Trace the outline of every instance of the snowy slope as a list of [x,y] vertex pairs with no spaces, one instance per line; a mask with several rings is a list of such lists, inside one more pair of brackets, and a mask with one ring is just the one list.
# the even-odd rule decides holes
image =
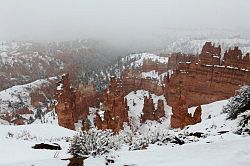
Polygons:
[[[63,165],[67,165],[67,162],[59,160],[62,158],[66,158],[67,154],[68,142],[66,142],[66,137],[72,137],[75,132],[58,126],[47,124],[34,124],[36,125],[13,126],[0,125],[0,145],[1,149],[0,154],[0,165],[49,165]],[[56,151],[50,150],[44,150],[32,149],[31,147],[38,143],[44,143],[57,143],[63,148],[59,152],[59,156],[54,158]],[[14,134],[10,138],[9,134]]]
[[[204,132],[205,138],[197,138],[190,136],[187,138],[195,140],[182,145],[170,144],[160,146],[158,145],[150,145],[146,150],[141,150],[129,151],[126,144],[119,150],[107,155],[113,158],[116,162],[110,166],[121,166],[125,165],[136,166],[163,166],[167,165],[186,166],[199,166],[201,165],[208,166],[212,165],[217,166],[226,166],[230,165],[247,166],[250,164],[250,146],[249,148],[250,140],[249,136],[242,136],[232,133],[237,127],[237,120],[226,120],[226,115],[221,112],[222,108],[229,100],[223,100],[202,106],[202,122],[186,128],[182,130],[178,129],[173,130],[169,128],[169,123],[171,111],[171,107],[167,106],[164,100],[166,114],[168,114],[162,124],[153,123],[149,123],[141,126],[139,131],[143,133],[143,129],[148,127],[152,130],[165,130],[170,134],[176,135],[194,132]],[[45,165],[67,165],[67,163],[59,159],[68,157],[67,150],[70,145],[66,141],[65,137],[72,137],[75,132],[52,124],[38,124],[19,126],[0,125],[0,145],[1,149],[0,154],[0,165]],[[138,90],[136,93],[132,92],[126,96],[130,108],[129,113],[129,117],[135,117],[137,121],[142,112],[144,95],[149,96],[148,91]],[[35,150],[30,147],[37,143],[42,142],[52,143],[54,142],[60,144],[63,149],[59,153],[58,157],[54,158],[55,151],[45,150]],[[85,166],[106,166],[105,155],[94,158],[92,157],[85,160]],[[163,99],[163,96],[152,95],[155,105],[158,99]],[[188,112],[193,113],[195,108],[190,108]],[[224,134],[217,133],[221,131],[230,131]],[[8,136],[8,133],[13,134],[13,137]],[[133,99],[136,103],[134,106]],[[48,115],[48,118],[53,117]],[[13,155],[18,157],[13,158]]]
[[[129,108],[129,114],[128,112],[129,117],[134,119],[135,125],[139,126],[140,122],[140,118],[141,118],[144,101],[144,96],[149,96],[149,92],[144,90],[138,90],[134,92],[129,93],[126,97],[125,95],[125,97],[127,100]],[[163,96],[158,96],[154,94],[151,94],[154,104],[155,108],[157,108],[157,103],[160,99],[164,101],[165,113],[169,120],[169,116],[171,113],[171,107],[169,107],[166,103],[165,97],[162,95]],[[167,125],[166,127],[168,127]]]
[[158,61],[160,63],[166,63],[164,64],[168,63],[168,57],[162,57],[155,54],[149,53],[139,53],[135,54],[131,54],[123,58],[122,59],[123,62],[132,61],[131,66],[140,67],[143,65],[143,61],[146,60]]
[[[42,79],[29,83],[30,84],[20,85],[14,86],[5,90],[1,91],[0,92],[0,112],[9,112],[14,111],[19,108],[19,104],[22,103],[23,106],[27,106],[30,110],[31,108],[32,110],[30,93],[44,86],[45,87],[50,85],[51,84],[50,80],[54,80],[55,78],[53,77],[49,79]],[[10,106],[11,104],[11,108]]]
[[[230,165],[235,166],[248,166],[250,163],[250,148],[246,145],[250,144],[250,138],[236,138],[231,140],[225,140],[211,144],[202,143],[204,144],[196,143],[188,144],[176,147],[164,146],[150,146],[147,150],[137,151],[121,151],[114,153],[115,163],[111,166],[121,166],[125,165],[136,166],[167,166],[165,165],[177,166],[226,166]],[[105,166],[105,160],[101,157],[99,158],[90,158],[85,161],[85,166]]]
[[[110,155],[115,161],[114,166],[128,165],[139,166],[149,166],[153,165],[158,166],[172,165],[177,166],[199,166],[201,165],[208,166],[212,165],[217,166],[227,166],[229,165],[246,166],[250,164],[250,148],[248,145],[250,144],[250,140],[249,136],[242,136],[234,134],[233,132],[237,127],[237,121],[226,120],[226,115],[221,113],[222,108],[229,100],[223,100],[202,106],[202,122],[192,126],[190,126],[182,130],[178,129],[168,131],[168,133],[178,135],[193,132],[203,132],[206,138],[196,138],[191,135],[191,139],[194,139],[194,142],[188,143],[181,146],[177,145],[170,145],[164,146],[151,145],[146,150],[128,151],[127,147],[115,152]],[[97,158],[90,158],[85,161],[85,166],[104,166],[106,161],[104,156]],[[131,99],[131,96],[140,102],[140,99],[131,94],[126,97]],[[193,113],[195,108],[190,108],[188,112]],[[217,133],[221,131],[230,131],[224,134]],[[141,110],[141,104],[137,106],[137,110]],[[140,111],[135,112],[140,115]]]

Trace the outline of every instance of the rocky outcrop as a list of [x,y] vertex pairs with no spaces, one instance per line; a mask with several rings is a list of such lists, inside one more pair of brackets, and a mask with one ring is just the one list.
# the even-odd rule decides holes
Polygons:
[[23,107],[23,108],[18,109],[15,113],[20,115],[27,114],[34,114],[33,111],[29,110],[27,107]]
[[58,118],[58,122],[60,126],[73,130],[75,129],[74,122],[75,103],[75,91],[74,89],[70,87],[69,76],[70,75],[66,74],[62,76],[62,80],[58,82],[58,84],[55,96],[56,102],[55,108]]
[[126,70],[127,71],[123,71],[121,75],[121,80],[123,85],[123,89],[126,95],[132,91],[140,90],[142,89],[148,91],[157,95],[161,95],[164,93],[163,86],[160,84],[159,84],[158,80],[149,78],[141,78],[138,73],[134,71],[130,71]]
[[122,81],[119,79],[114,78],[116,77],[111,77],[110,82],[109,91],[107,91],[107,90],[103,92],[103,109],[104,113],[102,115],[99,111],[96,115],[96,126],[100,129],[104,130],[106,129],[110,129],[114,132],[116,133],[120,131],[123,127],[124,122],[128,122],[128,111],[129,109],[127,105],[127,100],[124,98],[125,94],[123,90]]
[[10,122],[13,123],[15,125],[24,125],[25,124],[24,119],[21,118],[15,119]]
[[226,51],[224,55],[224,59],[222,64],[225,66],[231,66],[229,67],[239,68],[243,69],[250,70],[250,56],[248,52],[244,57],[242,51],[237,47],[233,48],[235,49],[230,49]]
[[173,113],[171,117],[171,127],[174,128],[183,128],[188,125],[192,125],[201,122],[201,106],[198,106],[195,111],[193,117],[191,113],[188,113],[188,106],[185,97],[181,95],[178,101],[175,103],[174,104],[172,108],[172,113]]
[[211,65],[219,65],[221,64],[220,59],[221,61],[221,49],[220,44],[217,48],[213,43],[213,46],[211,42],[206,42],[202,49],[201,53],[199,57],[200,61],[200,64]]
[[165,116],[164,104],[163,100],[158,100],[157,106],[156,110],[155,108],[152,97],[150,94],[149,97],[145,96],[144,97],[144,104],[142,112],[143,112],[143,113],[141,117],[141,122],[143,123],[147,120],[154,120],[159,121],[160,119],[161,118]]
[[143,123],[147,120],[155,120],[154,112],[155,110],[153,100],[151,96],[151,94],[149,97],[145,96],[144,99],[144,104],[142,112],[143,112],[141,119],[142,124]]
[[[173,72],[170,78],[165,78],[165,87],[164,91],[165,95],[168,105],[173,106],[176,101],[178,101],[179,95],[180,90],[182,90],[186,99],[188,107],[201,105],[228,98],[234,95],[235,91],[241,86],[246,84],[250,84],[250,71],[246,68],[250,67],[250,61],[246,61],[246,64],[244,63],[245,68],[241,68],[241,63],[238,57],[240,57],[240,52],[237,47],[234,49],[236,53],[230,53],[233,51],[229,51],[225,53],[225,59],[221,59],[220,64],[218,60],[214,60],[221,56],[219,53],[220,47],[215,47],[210,43],[206,43],[200,56],[199,55],[200,62],[196,63],[190,61],[188,62],[179,62],[177,68]],[[223,66],[229,63],[228,57],[235,57],[232,59],[238,59],[239,63],[237,67],[227,66]],[[243,58],[247,59],[249,54],[248,54]],[[237,65],[236,61],[233,65]],[[219,65],[222,63],[224,65]]]
[[162,100],[158,100],[157,109],[155,111],[155,115],[154,113],[155,119],[156,121],[157,119],[157,121],[161,118],[165,116],[164,103],[164,101]]
[[161,74],[167,71],[168,67],[168,64],[166,63],[160,63],[160,62],[156,60],[157,61],[154,61],[150,59],[147,59],[143,61],[142,70],[144,72],[148,72],[154,70],[160,74]]
[[174,53],[169,57],[168,64],[168,70],[176,70],[179,66],[179,64],[186,63],[197,63],[199,62],[199,58],[195,55],[192,55],[180,53]]
[[57,87],[55,95],[56,103],[55,107],[57,115],[58,115],[58,122],[60,126],[70,129],[75,129],[74,124],[75,123],[79,120],[86,120],[87,116],[89,113],[89,107],[92,106],[97,105],[98,101],[98,94],[95,90],[95,87],[92,85],[85,86],[81,84],[79,86],[77,89],[71,87],[69,80],[69,74],[66,74],[62,76],[62,80],[57,83]]
[[[167,75],[164,79],[165,85],[164,91],[168,105],[172,105],[171,127],[176,128],[182,128],[188,125],[197,123],[201,121],[201,108],[199,105],[205,104],[224,99],[226,99],[234,95],[235,91],[241,86],[246,84],[250,84],[250,70],[249,72],[250,65],[249,52],[244,56],[238,47],[227,50],[222,58],[221,54],[221,50],[220,46],[217,47],[210,42],[208,42],[203,46],[201,54],[198,57],[182,55],[183,54],[176,54],[170,58],[169,63],[174,63],[167,65],[173,69],[173,73],[171,76]],[[188,113],[188,108],[192,106],[198,106],[193,116]]]

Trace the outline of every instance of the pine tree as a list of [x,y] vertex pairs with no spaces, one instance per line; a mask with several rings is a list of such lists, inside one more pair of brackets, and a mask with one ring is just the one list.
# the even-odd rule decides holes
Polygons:
[[250,110],[250,86],[244,86],[237,92],[238,94],[231,98],[228,104],[223,108],[223,112],[226,113],[228,113],[228,119],[232,119],[232,120],[237,118],[238,116],[239,115],[247,110]]
[[82,144],[82,136],[80,135],[76,135],[72,137],[74,138],[72,139],[70,147],[69,152],[73,157],[78,157],[82,156],[82,152],[83,154],[82,149],[83,149]]
[[70,154],[76,157],[79,156],[85,157],[90,156],[102,155],[106,153],[110,152],[111,149],[116,149],[120,148],[120,143],[116,136],[115,135],[114,137],[112,132],[107,130],[105,131],[100,130],[93,128],[89,129],[91,130],[81,132],[81,134],[79,135],[74,136],[71,142],[71,145],[69,151]]

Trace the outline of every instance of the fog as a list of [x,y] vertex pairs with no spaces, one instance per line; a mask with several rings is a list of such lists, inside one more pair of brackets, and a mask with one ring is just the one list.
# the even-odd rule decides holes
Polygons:
[[161,43],[171,37],[179,33],[183,35],[199,31],[218,32],[231,32],[242,35],[249,34],[250,28],[250,0],[150,0],[57,0],[0,0],[0,40],[30,40],[47,41],[70,40],[86,38],[94,38],[100,40],[109,41],[117,46],[131,48],[155,48],[160,47]]

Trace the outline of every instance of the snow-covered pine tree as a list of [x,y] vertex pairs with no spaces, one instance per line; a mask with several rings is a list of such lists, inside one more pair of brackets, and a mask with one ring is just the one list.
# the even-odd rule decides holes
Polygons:
[[83,155],[83,151],[82,148],[83,150],[82,143],[82,134],[79,135],[78,133],[77,135],[73,136],[73,139],[71,141],[70,147],[68,152],[74,157],[79,157]]
[[227,105],[223,108],[223,112],[226,113],[228,113],[228,119],[232,119],[232,120],[237,118],[239,114],[246,112],[244,111],[250,110],[250,86],[243,86],[237,93],[234,97],[232,97]]
[[113,148],[115,150],[120,148],[120,142],[118,137],[114,136],[112,132],[108,130],[103,131],[95,128],[92,128],[87,131],[85,131],[81,132],[80,136],[78,135],[74,136],[71,142],[71,147],[70,145],[69,153],[73,155],[74,156],[79,156],[84,157],[100,155],[110,152]]
[[250,135],[250,110],[249,110],[245,112],[240,115],[239,120],[239,126],[237,131],[235,132],[238,134],[246,134]]
[[238,119],[238,128],[236,132],[238,134],[249,134],[250,136],[250,86],[243,86],[238,92],[238,94],[231,98],[228,104],[223,108],[223,112],[228,114],[228,119],[230,119],[235,120],[233,119]]

